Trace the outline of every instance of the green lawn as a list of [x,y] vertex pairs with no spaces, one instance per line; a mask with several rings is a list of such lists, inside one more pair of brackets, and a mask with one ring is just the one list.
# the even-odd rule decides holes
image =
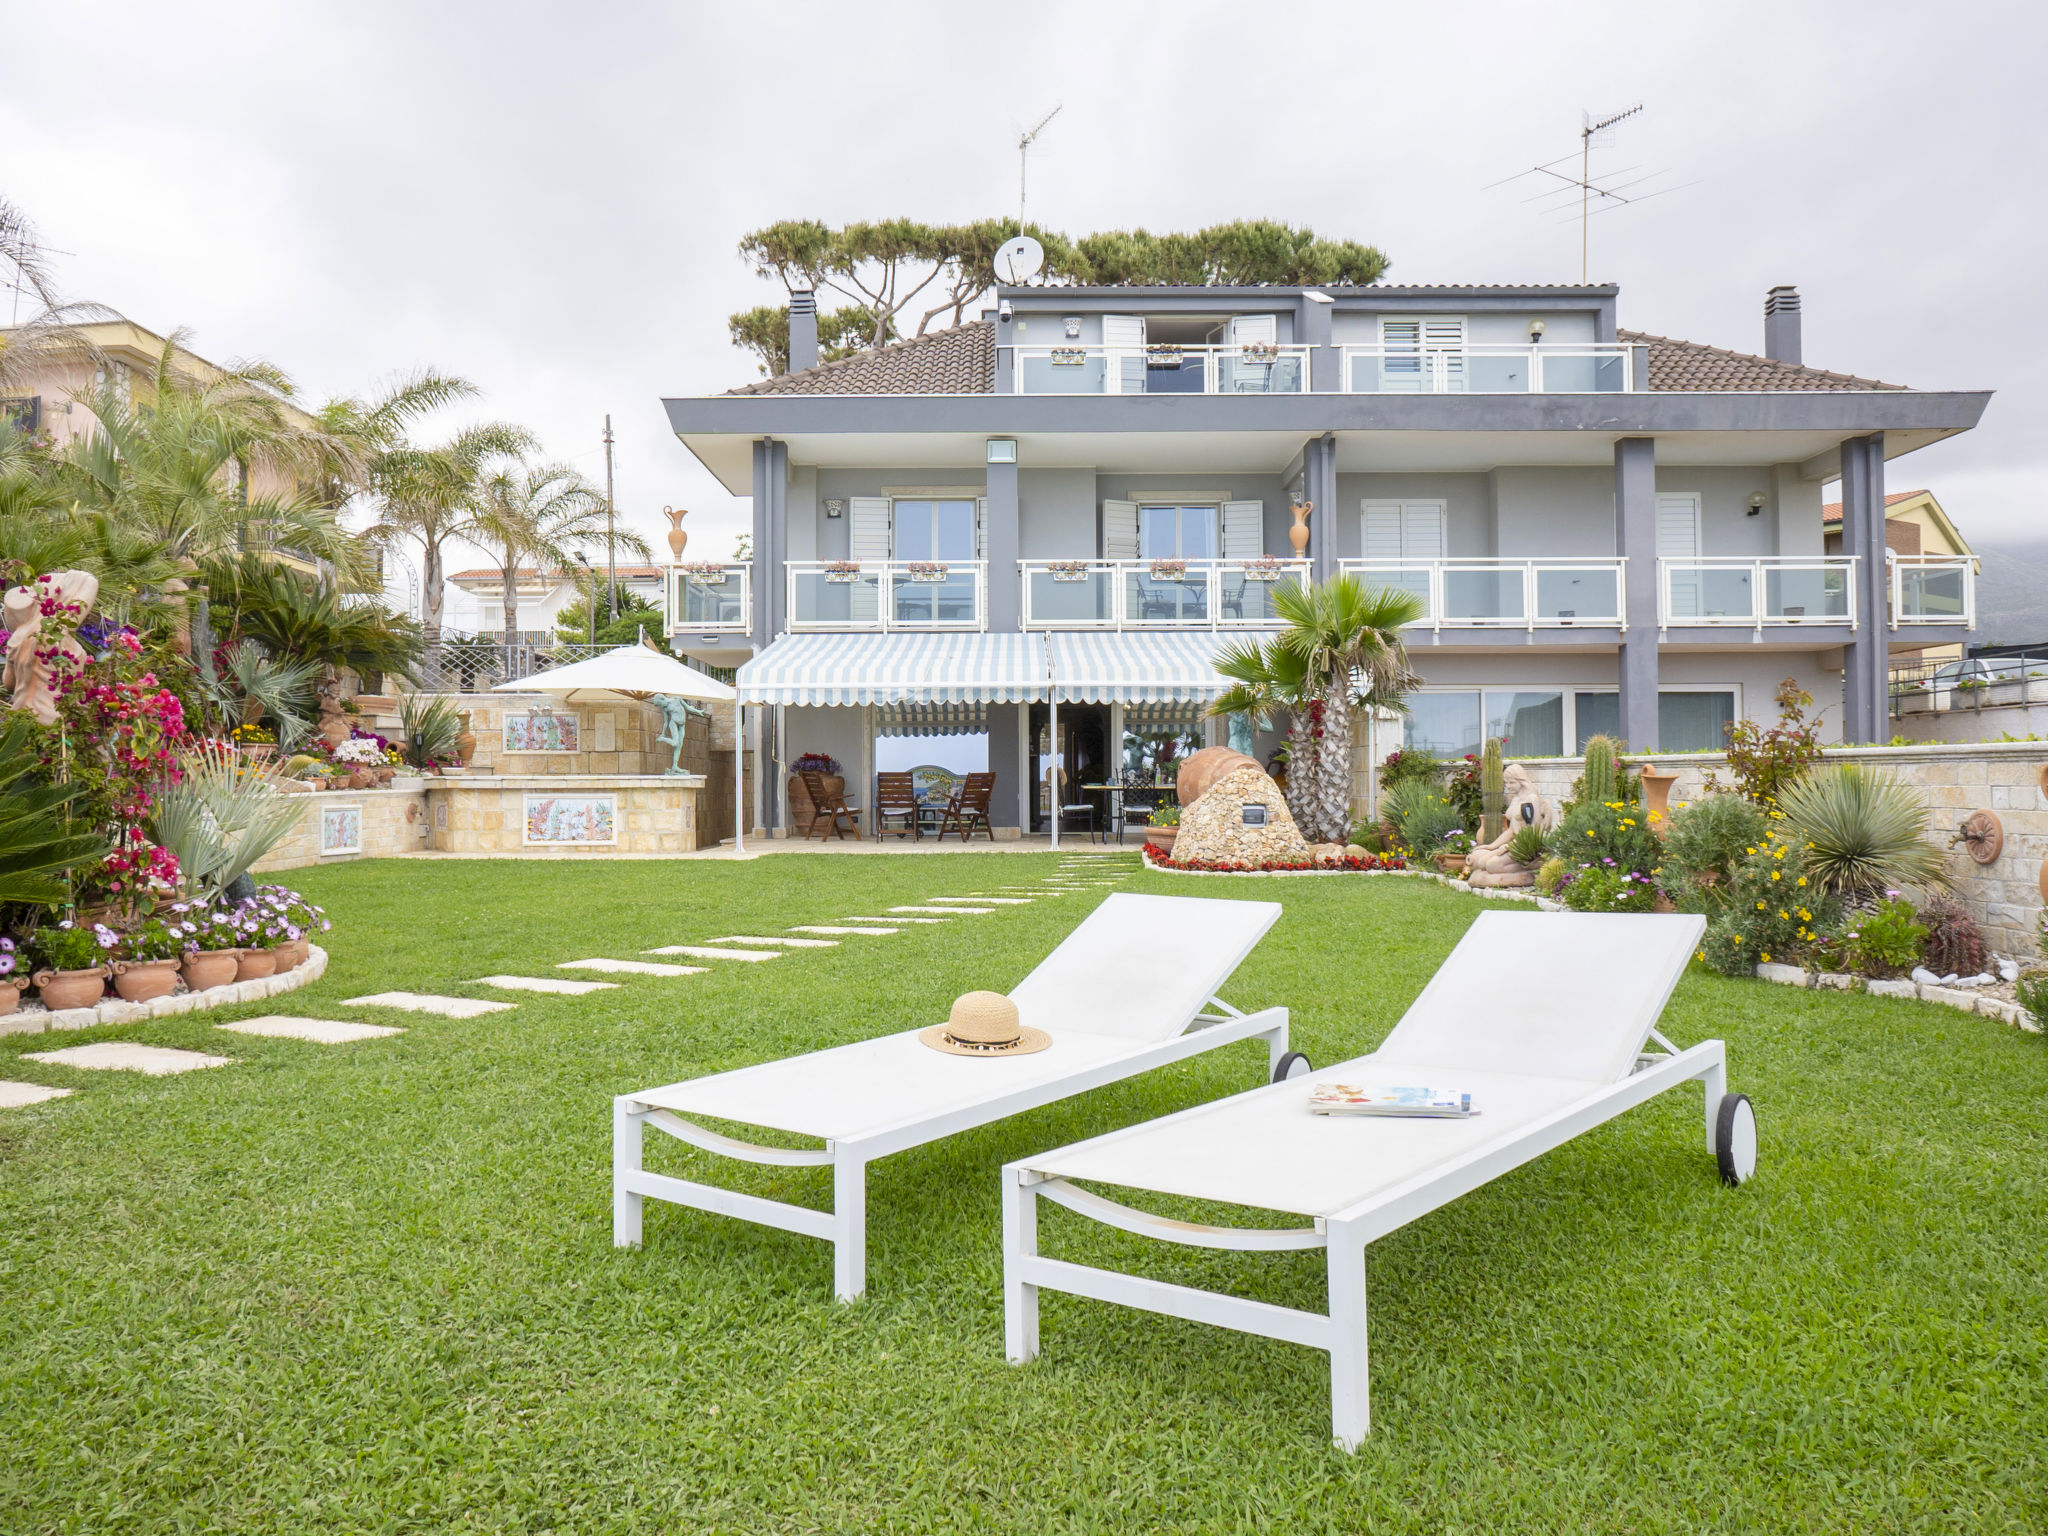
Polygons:
[[[1013,985],[1099,898],[1092,892],[680,980],[637,978],[585,999],[519,994],[517,1010],[471,1021],[389,1014],[407,1034],[341,1048],[222,1034],[208,1017],[0,1042],[0,1075],[78,1087],[77,1097],[0,1116],[0,1531],[1393,1531],[2037,1531],[2048,1527],[2048,1047],[1996,1023],[1928,1006],[1687,976],[1664,1022],[1682,1043],[1720,1034],[1761,1122],[1761,1175],[1739,1192],[1716,1182],[1691,1092],[1670,1094],[1374,1246],[1370,1259],[1374,1435],[1355,1459],[1329,1450],[1324,1357],[1285,1345],[1047,1294],[1042,1360],[1020,1371],[1003,1360],[997,1171],[1002,1161],[1246,1087],[1263,1073],[1255,1042],[886,1161],[871,1171],[869,1296],[835,1305],[824,1244],[650,1202],[643,1251],[610,1248],[608,1159],[611,1094],[939,1018],[960,990]],[[1049,873],[1052,856],[770,858],[748,864],[371,862],[297,876],[337,919],[331,972],[311,989],[242,1011],[377,1017],[338,999],[387,988],[492,995],[464,978],[844,916]],[[1283,900],[1288,912],[1226,990],[1237,1006],[1289,1005],[1297,1044],[1321,1063],[1372,1047],[1484,904],[1406,880],[1197,881],[1141,874],[1131,888]],[[1142,1243],[1044,1207],[1046,1251],[1319,1307],[1320,1255],[1218,1255]],[[95,1037],[207,1048],[242,1064],[174,1079],[69,1072],[15,1058]],[[745,1188],[826,1203],[824,1172],[757,1168],[731,1177]],[[685,1150],[650,1137],[650,1167],[685,1167]]]

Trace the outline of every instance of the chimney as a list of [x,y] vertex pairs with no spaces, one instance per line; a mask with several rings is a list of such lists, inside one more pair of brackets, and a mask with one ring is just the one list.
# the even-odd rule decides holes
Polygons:
[[[819,359],[819,348],[816,303],[813,291],[800,289],[791,292],[788,314],[788,371],[795,372],[817,366]],[[1794,319],[1796,351],[1796,314]]]
[[1802,364],[1801,323],[1801,300],[1795,286],[1782,285],[1772,287],[1767,294],[1765,305],[1765,357],[1779,362],[1797,366]]

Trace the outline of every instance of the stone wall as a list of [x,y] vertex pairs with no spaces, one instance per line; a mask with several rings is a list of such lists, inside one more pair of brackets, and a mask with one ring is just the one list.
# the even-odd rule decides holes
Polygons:
[[[1927,694],[1915,709],[1893,718],[1892,732],[1917,742],[1991,742],[2007,737],[2048,736],[2048,680],[2035,679],[2025,684],[2002,684],[1990,689],[1945,691]],[[2034,702],[1999,702],[2022,691],[2030,689]]]
[[[294,796],[305,808],[297,826],[252,869],[256,876],[318,864],[349,862],[360,858],[387,857],[419,852],[428,846],[429,817],[423,779],[395,780],[397,787],[379,790],[318,792]],[[323,854],[319,851],[323,807],[360,807],[361,853]]]
[[[1829,749],[1826,761],[1859,761],[1900,779],[1917,791],[1929,809],[1929,840],[1944,848],[1956,891],[1995,949],[2014,957],[2037,956],[2044,859],[2048,859],[2048,742],[1934,743],[1913,746]],[[2001,822],[2005,837],[2002,855],[1990,865],[1979,865],[1963,851],[1947,850],[1947,842],[1963,819],[1978,810],[1990,810]],[[1725,784],[1731,782],[1722,754],[1660,754],[1655,762],[1680,774],[1671,794],[1672,804],[1697,798],[1709,769]],[[1562,806],[1582,768],[1582,759],[1521,759],[1544,794]]]
[[[698,803],[706,781],[699,777],[556,776],[470,776],[435,781],[429,792],[429,844],[435,851],[459,853],[508,853],[531,858],[585,858],[619,854],[682,853],[698,847]],[[609,844],[535,846],[524,840],[526,796],[531,793],[558,795],[603,794],[616,796],[615,841]]]

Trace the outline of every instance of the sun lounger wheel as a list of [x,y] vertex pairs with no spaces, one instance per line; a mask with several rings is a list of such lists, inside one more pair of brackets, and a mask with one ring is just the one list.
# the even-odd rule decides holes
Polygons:
[[1275,1067],[1272,1076],[1272,1082],[1277,1083],[1308,1074],[1313,1070],[1311,1061],[1306,1054],[1298,1051],[1288,1051],[1282,1055]]
[[1721,1177],[1729,1186],[1738,1186],[1753,1177],[1756,1165],[1757,1138],[1753,1107],[1745,1094],[1725,1094],[1720,1102],[1715,1122],[1715,1151]]

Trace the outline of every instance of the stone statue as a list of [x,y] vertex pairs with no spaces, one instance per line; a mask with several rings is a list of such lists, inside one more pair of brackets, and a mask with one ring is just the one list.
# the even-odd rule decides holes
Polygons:
[[[86,571],[65,571],[39,577],[35,582],[9,589],[0,601],[0,620],[8,631],[3,678],[10,692],[10,707],[29,711],[44,725],[56,723],[56,698],[50,689],[51,668],[49,658],[37,652],[60,651],[82,664],[91,659],[71,630],[91,609],[97,597],[98,579]],[[63,616],[46,625],[41,607],[47,599],[63,606]]]
[[1526,769],[1520,763],[1510,763],[1503,772],[1503,785],[1506,797],[1505,824],[1500,834],[1488,843],[1474,847],[1466,858],[1466,877],[1473,885],[1484,888],[1533,884],[1534,869],[1511,858],[1507,848],[1523,826],[1533,826],[1548,833],[1556,824],[1557,816],[1554,806],[1536,789]]
[[672,745],[672,760],[665,776],[681,775],[687,772],[680,765],[680,755],[684,745],[688,721],[694,715],[710,721],[711,713],[707,707],[678,696],[655,694],[650,700],[663,714],[663,731],[655,737],[658,742]]

